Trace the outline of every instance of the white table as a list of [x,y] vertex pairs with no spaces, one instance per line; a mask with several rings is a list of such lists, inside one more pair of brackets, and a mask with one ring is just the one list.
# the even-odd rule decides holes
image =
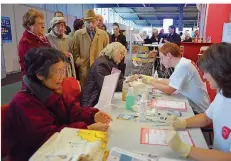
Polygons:
[[[110,130],[109,132],[110,136],[109,141],[108,148],[115,147],[121,148],[125,150],[131,151],[135,151],[152,153],[156,154],[161,157],[172,158],[180,160],[185,160],[176,153],[172,151],[169,147],[165,146],[150,145],[146,145],[140,144],[140,129],[143,128],[163,128],[167,129],[171,128],[167,126],[162,127],[160,126],[156,127],[152,126],[154,124],[150,122],[134,122],[125,120],[121,120],[115,119],[119,114],[123,113],[130,114],[134,114],[134,112],[129,111],[124,108],[126,103],[121,101],[121,93],[117,93],[114,95],[114,99],[112,103],[117,105],[118,108],[113,108],[110,114],[114,117],[114,121],[111,124]],[[190,129],[189,131],[195,146],[208,149],[208,147],[201,131],[198,127],[197,129]],[[187,107],[187,112],[182,112],[182,118],[185,118],[193,116],[194,114],[187,100],[183,96],[176,94],[171,96],[163,95],[162,97],[166,99],[171,100],[186,101]]]
[[[148,145],[140,144],[140,132],[141,128],[165,128],[165,129],[169,128],[168,126],[160,127],[162,126],[153,127],[151,122],[138,122],[123,120],[119,120],[115,118],[121,113],[130,114],[134,114],[134,112],[129,111],[125,109],[125,102],[123,102],[121,98],[122,94],[120,92],[115,94],[112,103],[110,114],[111,114],[114,120],[111,124],[109,131],[109,139],[108,148],[117,147],[126,150],[134,152],[145,152],[155,154],[161,157],[172,158],[178,160],[185,160],[176,153],[174,152],[167,146]],[[198,127],[197,129],[190,129],[189,131],[195,146],[203,148],[208,148],[202,133]],[[182,112],[182,117],[186,118],[194,115],[194,114],[186,99],[182,96],[176,94],[171,96],[166,95],[162,95],[162,98],[170,100],[175,100],[186,101],[187,107],[187,112]],[[37,160],[39,156],[37,152],[46,152],[46,148],[48,149],[49,145],[55,140],[59,133],[57,133],[51,137],[29,160]]]

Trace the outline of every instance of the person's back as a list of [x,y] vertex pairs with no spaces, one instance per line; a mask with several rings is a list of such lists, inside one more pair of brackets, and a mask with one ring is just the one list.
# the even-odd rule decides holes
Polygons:
[[[98,102],[98,101],[103,84],[105,76],[110,75],[113,69],[114,68],[118,68],[117,64],[118,65],[124,57],[127,51],[126,49],[121,43],[117,42],[114,42],[109,44],[102,50],[100,54],[101,56],[97,59],[95,61],[90,68],[85,86],[84,85],[83,91],[81,97],[81,105],[84,107],[91,106],[95,106]],[[122,91],[122,87],[124,79],[123,75],[121,74],[120,73],[119,79],[117,83],[116,91]]]
[[110,75],[111,72],[113,67],[116,67],[116,64],[111,61],[106,57],[104,56],[100,56],[92,65],[89,71],[85,86],[84,86],[81,98],[81,105],[84,107],[90,106],[94,106],[97,104],[102,86],[104,78],[105,77],[103,76]]
[[174,72],[173,73],[170,78],[169,83],[170,86],[177,89],[183,95],[188,98],[189,102],[195,112],[196,111],[197,113],[201,113],[203,112],[208,108],[209,104],[209,98],[208,93],[206,88],[206,84],[202,79],[195,64],[190,60],[183,57],[181,59],[175,68]]

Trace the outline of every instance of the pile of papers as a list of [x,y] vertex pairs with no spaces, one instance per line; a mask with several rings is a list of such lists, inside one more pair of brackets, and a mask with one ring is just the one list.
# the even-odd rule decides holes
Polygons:
[[54,161],[77,161],[80,156],[84,156],[88,154],[89,158],[94,158],[94,161],[102,161],[105,153],[108,141],[108,134],[105,132],[96,131],[79,129],[68,128],[64,128],[58,135],[54,141],[44,146],[45,144],[34,154],[30,160],[31,161],[39,161],[43,160],[50,161],[56,160]]

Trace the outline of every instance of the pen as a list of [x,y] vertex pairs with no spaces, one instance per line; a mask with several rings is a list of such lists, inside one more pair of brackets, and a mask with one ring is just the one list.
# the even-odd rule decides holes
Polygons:
[[150,153],[144,152],[135,152],[137,151],[133,152],[139,154],[150,157],[151,158],[157,158],[158,156]]

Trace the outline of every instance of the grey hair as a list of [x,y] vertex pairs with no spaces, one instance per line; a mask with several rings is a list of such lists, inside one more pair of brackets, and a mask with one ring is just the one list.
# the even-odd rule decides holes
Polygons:
[[108,56],[110,58],[108,59],[113,59],[115,55],[117,49],[121,49],[120,50],[125,56],[127,52],[127,49],[119,42],[114,42],[109,44],[101,51],[100,55],[104,56]]

